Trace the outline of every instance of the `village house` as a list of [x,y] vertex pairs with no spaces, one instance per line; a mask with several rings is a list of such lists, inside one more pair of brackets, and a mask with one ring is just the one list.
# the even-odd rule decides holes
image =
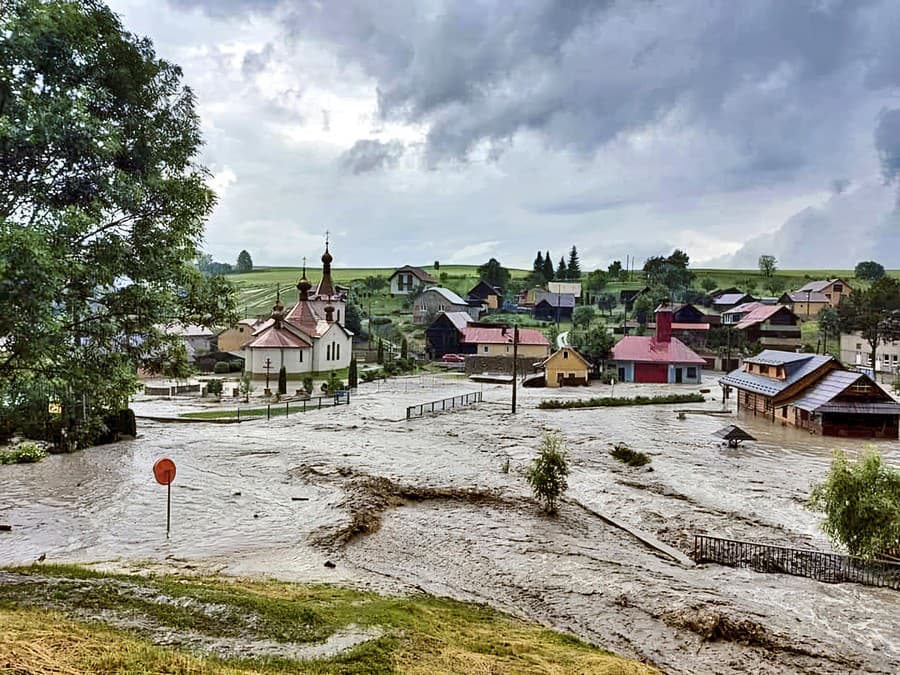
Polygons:
[[575,296],[570,293],[560,293],[540,292],[535,294],[535,304],[533,310],[533,317],[537,319],[549,321],[558,321],[571,320],[576,301]]
[[264,319],[241,319],[237,324],[222,331],[218,334],[217,339],[218,349],[223,352],[236,352],[243,348],[243,346],[249,342],[253,333],[264,321]]
[[616,370],[618,380],[622,382],[666,383],[700,383],[702,369],[706,361],[672,334],[672,309],[667,305],[661,305],[655,310],[656,322],[656,331],[654,336],[625,336],[613,348],[610,363]]
[[471,316],[464,312],[440,312],[436,318],[425,331],[426,339],[426,351],[431,359],[439,359],[448,354],[455,354],[464,353],[463,341],[465,328],[472,320]]
[[800,319],[785,305],[768,305],[757,301],[742,304],[722,313],[721,317],[722,325],[733,328],[741,333],[745,343],[749,344],[757,342],[765,348],[795,351],[802,347]]
[[736,388],[738,409],[811,432],[829,436],[897,439],[900,422],[900,406],[866,374],[846,370],[830,355],[804,354],[773,350],[765,350],[753,358],[745,359],[741,367],[719,380],[726,398]]
[[421,293],[416,299],[413,308],[413,323],[421,325],[430,323],[441,312],[464,312],[474,319],[477,319],[480,313],[480,307],[473,307],[465,300],[451,290],[443,287],[430,287]]
[[580,282],[564,281],[549,281],[547,284],[547,290],[549,293],[562,294],[572,294],[576,299],[576,301],[582,297],[582,285]]
[[321,259],[323,264],[322,278],[314,289],[307,278],[305,267],[297,286],[299,297],[297,304],[288,311],[282,303],[279,292],[270,317],[256,328],[249,343],[244,346],[246,372],[255,380],[267,380],[276,383],[281,366],[285,368],[288,380],[299,380],[310,374],[342,369],[349,366],[352,354],[352,334],[341,323],[347,298],[334,286],[331,276],[331,264],[333,260],[326,242],[326,250]]
[[784,293],[778,300],[778,303],[789,307],[798,317],[802,317],[808,319],[816,316],[824,309],[832,306],[829,299],[823,293],[810,291],[806,292],[802,291],[792,291]]
[[502,289],[493,286],[482,280],[470,290],[467,296],[469,303],[483,306],[488,311],[496,311],[501,307],[503,300],[503,296]]
[[189,361],[193,363],[198,356],[212,352],[217,350],[216,334],[210,329],[206,327],[198,325],[171,324],[165,328],[165,332],[170,335],[175,335],[180,338],[185,347]]
[[811,281],[795,291],[797,294],[816,293],[821,293],[826,299],[832,307],[837,307],[843,299],[852,294],[852,287],[845,280],[838,278],[827,280]]
[[558,350],[538,365],[544,372],[544,381],[546,386],[552,388],[567,386],[589,385],[589,377],[593,366],[582,354],[570,347],[565,347]]
[[391,295],[399,296],[415,294],[421,289],[426,287],[435,285],[435,280],[431,275],[420,268],[407,265],[395,270],[389,279]]
[[740,305],[751,303],[757,301],[751,295],[738,291],[718,294],[712,298],[712,307],[716,312],[723,313]]
[[550,352],[550,343],[541,331],[536,329],[522,328],[518,329],[518,345],[516,350],[513,346],[514,328],[503,326],[470,325],[463,328],[463,336],[461,342],[461,353],[474,354],[481,356],[497,356],[512,357],[515,350],[520,358],[542,359],[547,357]]
[[[843,363],[854,365],[871,373],[871,347],[868,341],[863,338],[860,332],[843,333],[840,338],[840,358]],[[900,340],[891,342],[881,343],[876,351],[875,373],[892,374],[900,374]]]

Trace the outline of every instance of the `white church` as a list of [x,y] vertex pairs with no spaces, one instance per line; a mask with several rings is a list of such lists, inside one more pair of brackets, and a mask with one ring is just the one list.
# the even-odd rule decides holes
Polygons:
[[270,317],[256,329],[243,349],[245,353],[245,372],[250,374],[253,380],[266,380],[267,372],[271,383],[277,383],[280,369],[284,365],[288,380],[299,380],[311,373],[320,373],[348,367],[352,356],[352,333],[345,328],[342,322],[346,315],[346,297],[336,289],[331,277],[331,264],[333,259],[326,240],[326,247],[322,259],[322,278],[314,289],[306,276],[305,264],[301,278],[297,284],[300,299],[288,312],[278,296]]

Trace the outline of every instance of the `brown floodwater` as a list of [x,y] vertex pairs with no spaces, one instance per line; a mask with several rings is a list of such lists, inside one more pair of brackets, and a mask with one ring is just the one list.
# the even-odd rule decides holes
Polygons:
[[[14,529],[0,533],[0,565],[27,564],[44,554],[49,562],[102,562],[110,566],[169,563],[239,574],[360,584],[391,592],[424,591],[480,601],[578,635],[621,654],[641,658],[672,672],[900,672],[900,594],[894,591],[708,565],[686,569],[580,506],[600,511],[687,552],[696,533],[831,550],[817,526],[818,516],[804,508],[811,483],[823,477],[835,447],[857,453],[866,443],[814,436],[758,418],[694,414],[678,420],[675,409],[721,410],[720,393],[711,376],[703,386],[713,389],[706,404],[549,411],[536,409],[539,399],[609,395],[610,386],[562,390],[519,390],[519,413],[509,414],[509,388],[427,377],[363,386],[350,406],[237,425],[181,424],[141,421],[139,439],[46,459],[35,465],[0,466],[0,520]],[[535,506],[521,472],[533,456],[543,430],[557,430],[565,436],[572,461],[569,493],[558,518],[543,517]],[[378,477],[407,488],[477,489],[502,496],[494,501],[470,501],[462,497],[400,499],[379,507],[380,522],[346,544],[323,546],[324,534],[345,528],[354,512],[374,509],[358,477]],[[485,402],[467,409],[406,422],[405,406],[482,388]],[[174,459],[179,469],[172,491],[172,534],[165,537],[166,490],[152,480],[151,464],[162,455]],[[736,451],[722,447],[711,432],[735,421],[759,439]],[[626,468],[608,455],[616,441],[650,454],[652,470]],[[197,402],[137,401],[137,413],[164,415],[199,406]],[[614,395],[653,394],[663,386],[619,384]],[[900,465],[900,442],[876,443],[889,463]]]

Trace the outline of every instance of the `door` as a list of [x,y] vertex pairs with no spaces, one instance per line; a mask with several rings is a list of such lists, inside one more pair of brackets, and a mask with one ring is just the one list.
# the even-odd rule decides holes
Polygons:
[[623,367],[619,367],[618,370],[618,380],[619,382],[623,382],[625,381],[626,373],[626,369]]
[[683,382],[683,372],[681,368],[676,368],[674,369],[675,375],[675,383],[679,384]]
[[668,364],[646,363],[635,363],[634,381],[644,383],[668,383]]

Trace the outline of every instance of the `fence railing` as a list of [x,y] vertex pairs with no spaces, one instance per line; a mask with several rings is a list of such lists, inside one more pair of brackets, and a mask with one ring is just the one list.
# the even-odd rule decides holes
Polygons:
[[695,535],[692,557],[696,562],[710,562],[730,566],[750,568],[758,572],[781,573],[811,578],[828,583],[853,582],[871,586],[884,587],[900,590],[900,564],[884,561],[871,560],[808,549],[796,549],[766,544],[727,539],[703,535]]
[[473,392],[448,398],[407,407],[406,415],[406,419],[411,419],[415,417],[421,417],[427,414],[438,413],[460,407],[468,406],[482,401],[482,392]]

